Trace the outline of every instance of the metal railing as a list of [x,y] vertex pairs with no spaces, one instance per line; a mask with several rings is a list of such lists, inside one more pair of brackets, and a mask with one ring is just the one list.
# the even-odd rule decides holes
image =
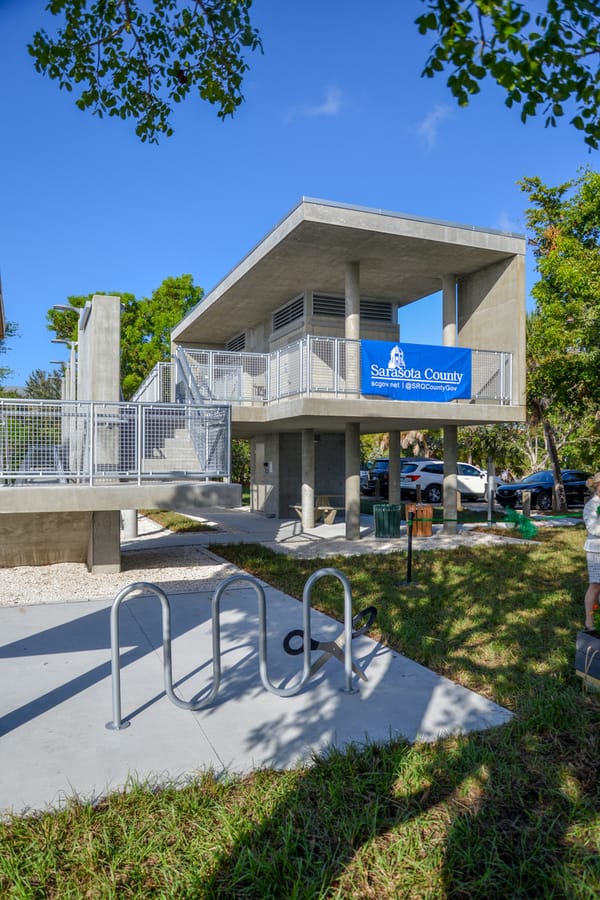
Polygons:
[[158,362],[136,391],[134,400],[137,402],[161,402],[166,403],[171,402],[173,391],[172,381],[173,375],[173,368],[171,364],[167,362]]
[[184,403],[95,402],[0,399],[0,485],[20,485],[46,482],[58,484],[91,484],[171,480],[175,477],[188,476],[209,479],[230,477],[231,414],[229,405],[200,406]]
[[[360,341],[341,338],[307,336],[302,339],[269,353],[252,353],[178,347],[177,355],[178,364],[171,364],[173,372],[170,382],[174,387],[171,399],[180,394],[183,369],[193,377],[201,399],[205,403],[226,402],[238,405],[267,405],[295,396],[324,397],[361,397]],[[512,354],[505,351],[472,350],[472,395],[470,399],[452,402],[512,405]]]

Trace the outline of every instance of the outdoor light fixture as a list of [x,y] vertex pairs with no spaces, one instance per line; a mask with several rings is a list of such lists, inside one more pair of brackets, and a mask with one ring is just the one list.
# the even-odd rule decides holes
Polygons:
[[88,301],[81,311],[79,323],[79,330],[82,331],[85,329],[87,321],[91,312],[91,305]]
[[60,304],[56,304],[51,307],[55,310],[64,311],[71,311],[78,312],[80,311],[76,308],[69,305]]
[[58,343],[65,344],[71,346],[71,345],[76,346],[78,342],[73,340],[63,339],[58,338],[56,339],[51,339],[52,344],[53,343]]

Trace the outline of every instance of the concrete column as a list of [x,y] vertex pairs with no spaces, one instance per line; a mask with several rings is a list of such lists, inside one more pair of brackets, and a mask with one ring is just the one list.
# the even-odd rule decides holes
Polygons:
[[457,338],[457,309],[456,286],[456,280],[455,276],[446,276],[442,279],[443,301],[443,317],[442,340],[444,346],[456,346]]
[[[360,427],[358,423],[347,423],[345,431],[345,537],[350,540],[360,540]],[[356,261],[348,261],[345,267],[345,338],[357,340],[360,338],[360,264]],[[358,383],[355,388],[360,388]]]
[[89,540],[87,560],[88,569],[94,574],[108,574],[121,572],[120,539],[120,510],[111,510],[107,511],[93,511]]
[[444,474],[443,497],[443,512],[444,518],[443,533],[448,534],[456,534],[457,528],[457,425],[445,425],[444,430]]
[[[457,530],[457,513],[458,509],[457,486],[457,426],[444,426],[444,480],[443,501],[444,533],[455,534]],[[455,276],[447,276],[442,279],[443,299],[443,328],[442,337],[444,346],[457,346],[457,311],[456,280]]]
[[315,437],[313,429],[304,429],[302,432],[302,485],[301,493],[302,519],[302,526],[303,530],[314,527],[315,483]]
[[347,423],[345,430],[345,537],[349,540],[360,540],[360,427],[358,423]]
[[360,339],[360,264],[354,261],[346,262],[345,269],[345,337],[348,339]]
[[390,503],[396,504],[400,504],[400,455],[401,451],[400,444],[400,431],[391,431],[389,435],[389,491],[388,498]]
[[124,539],[132,539],[138,536],[138,526],[137,509],[128,509],[126,510],[122,510],[123,527]]

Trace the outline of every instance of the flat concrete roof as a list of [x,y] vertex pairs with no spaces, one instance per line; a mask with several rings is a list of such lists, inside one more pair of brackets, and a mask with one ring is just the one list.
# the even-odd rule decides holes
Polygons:
[[303,197],[296,207],[228,273],[172,331],[173,341],[219,345],[230,339],[236,320],[241,328],[251,328],[263,321],[272,311],[307,288],[343,295],[346,263],[353,260],[360,263],[361,296],[393,301],[403,306],[439,291],[445,276],[465,276],[503,259],[525,254],[526,245],[524,235],[423,218],[403,214]]

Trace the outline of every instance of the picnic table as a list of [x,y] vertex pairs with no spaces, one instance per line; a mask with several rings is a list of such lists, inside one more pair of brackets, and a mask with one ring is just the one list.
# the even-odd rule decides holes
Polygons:
[[[334,524],[336,517],[337,511],[344,510],[345,506],[337,506],[330,501],[342,495],[318,495],[316,499],[316,503],[314,507],[314,519],[315,523],[321,521],[325,524]],[[292,504],[291,508],[296,512],[300,519],[302,519],[302,508],[301,504]]]

